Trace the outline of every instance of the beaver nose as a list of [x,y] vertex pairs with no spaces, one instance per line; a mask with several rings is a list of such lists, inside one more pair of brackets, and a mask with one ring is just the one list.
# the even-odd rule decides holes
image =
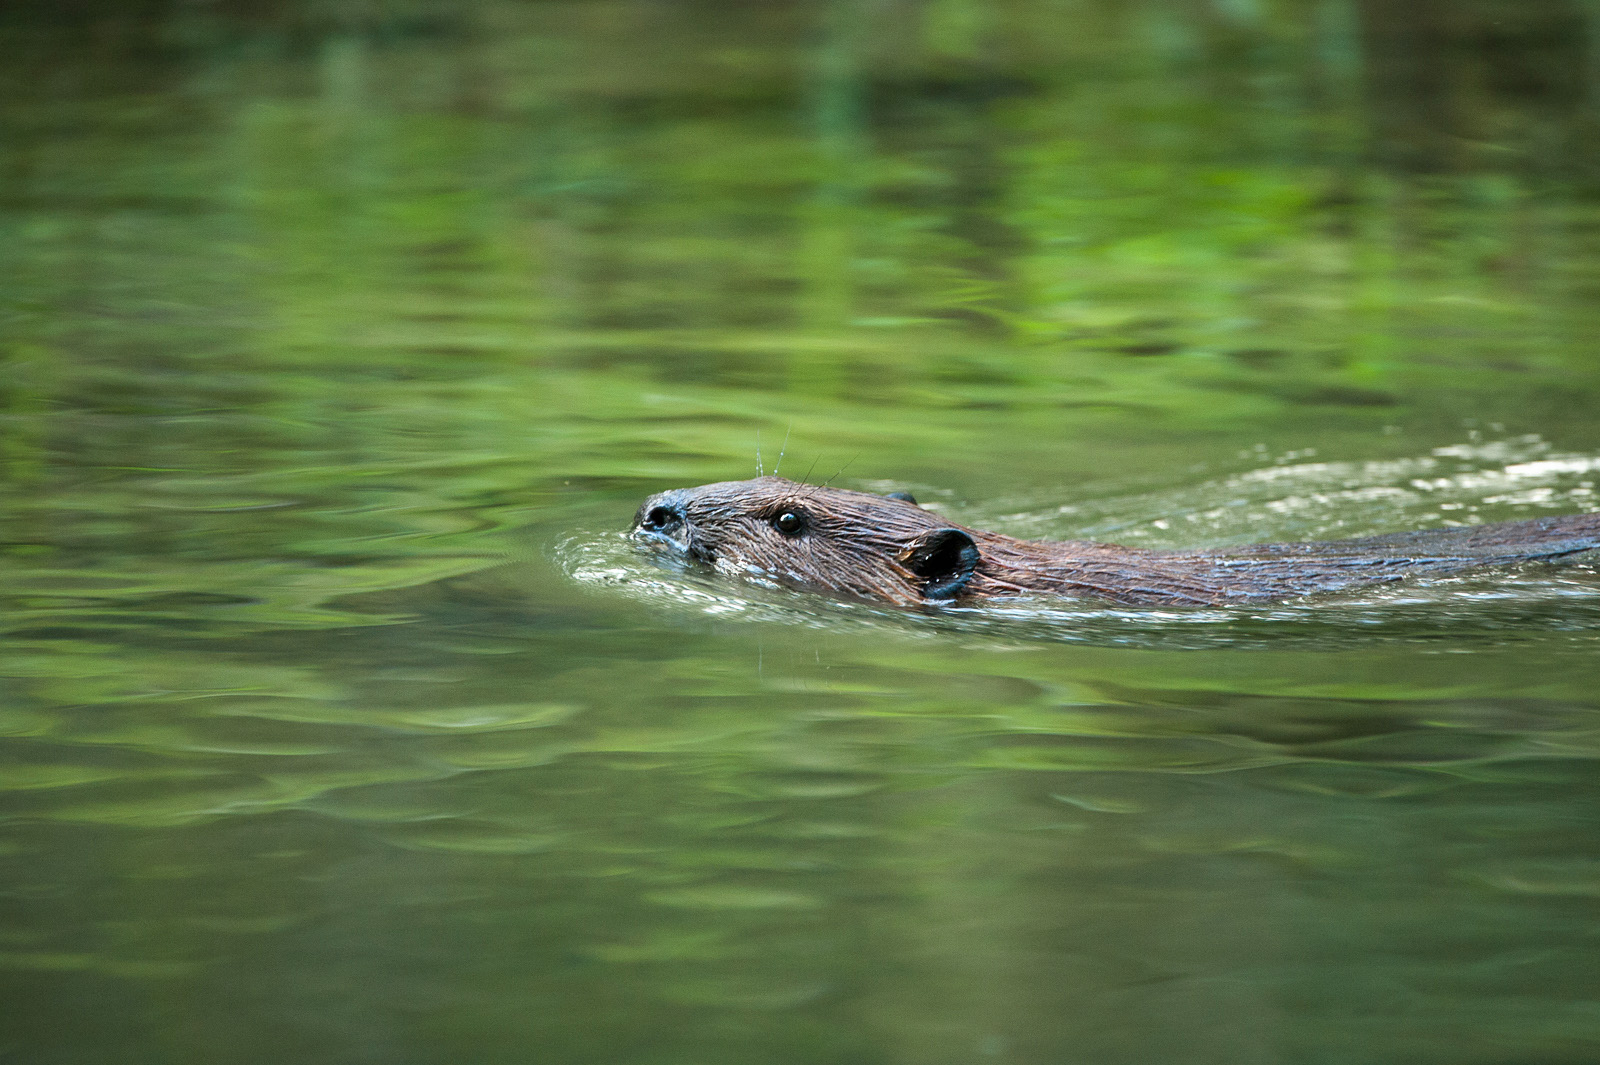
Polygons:
[[649,509],[640,524],[642,528],[653,531],[663,531],[670,526],[682,522],[682,513],[680,508],[661,505],[656,505]]
[[658,498],[647,503],[636,521],[637,528],[645,531],[662,534],[670,533],[684,523],[686,515],[683,505],[678,501],[668,498]]

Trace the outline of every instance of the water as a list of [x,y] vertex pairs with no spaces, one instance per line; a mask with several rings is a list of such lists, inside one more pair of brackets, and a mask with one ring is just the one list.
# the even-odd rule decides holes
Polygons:
[[0,1002],[0,1060],[24,1062],[1109,1063],[1588,1062],[1600,1057],[1598,573],[1592,564],[1474,575],[1310,603],[1180,612],[1049,602],[913,613],[786,593],[662,566],[620,535],[640,499],[661,488],[753,475],[757,463],[877,492],[904,487],[963,523],[1024,535],[1177,546],[1343,536],[1596,509],[1600,218],[1594,197],[1595,18],[1586,6],[1465,4],[1448,20],[1345,3],[789,5],[423,3],[75,6],[0,14]]

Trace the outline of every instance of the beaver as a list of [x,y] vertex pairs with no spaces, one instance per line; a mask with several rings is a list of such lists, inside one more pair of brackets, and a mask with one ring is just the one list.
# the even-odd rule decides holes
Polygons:
[[906,606],[976,602],[999,597],[1051,595],[1087,598],[1132,605],[1211,605],[1268,602],[1395,581],[1412,574],[1450,574],[1474,567],[1563,558],[1600,548],[1600,512],[1333,541],[1261,544],[1227,549],[1155,550],[1086,541],[1028,541],[956,525],[920,507],[908,493],[884,495],[797,483],[774,475],[662,492],[644,501],[631,526],[637,538],[724,572],[773,583]]

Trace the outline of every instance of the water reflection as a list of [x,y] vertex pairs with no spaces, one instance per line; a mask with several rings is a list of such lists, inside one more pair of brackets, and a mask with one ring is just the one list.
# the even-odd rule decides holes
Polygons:
[[1,1056],[31,1061],[731,1062],[1588,1061],[1597,1055],[1593,948],[1596,580],[1591,569],[1536,570],[1272,610],[1155,612],[1056,604],[922,614],[843,604],[650,567],[615,532],[649,491],[753,473],[756,440],[790,437],[786,470],[915,493],[969,522],[1027,536],[1089,536],[1155,546],[1325,536],[1593,509],[1596,455],[1593,10],[1561,1],[1508,4],[848,3],[108,4],[89,1],[0,11],[0,897]]

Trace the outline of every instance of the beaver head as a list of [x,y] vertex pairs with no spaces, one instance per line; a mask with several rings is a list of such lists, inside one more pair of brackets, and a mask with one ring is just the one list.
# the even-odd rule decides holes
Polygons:
[[725,572],[870,599],[908,604],[951,600],[962,594],[980,561],[979,550],[970,531],[949,525],[902,493],[887,496],[801,484],[773,475],[752,480],[718,483],[660,493],[647,499],[634,517],[633,532],[639,538]]

